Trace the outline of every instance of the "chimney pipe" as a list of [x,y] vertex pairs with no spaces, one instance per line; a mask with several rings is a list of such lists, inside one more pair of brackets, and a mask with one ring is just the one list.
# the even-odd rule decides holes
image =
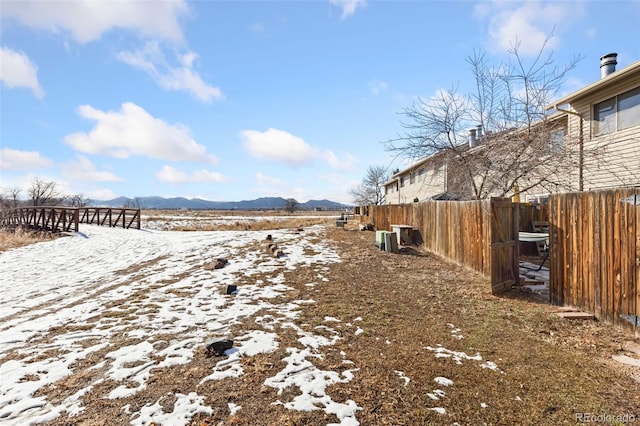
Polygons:
[[600,66],[601,70],[601,79],[606,77],[615,71],[615,67],[617,64],[617,53],[610,53],[605,55],[600,58],[601,64]]
[[469,130],[469,148],[473,148],[473,147],[477,146],[476,134],[476,130],[475,128]]

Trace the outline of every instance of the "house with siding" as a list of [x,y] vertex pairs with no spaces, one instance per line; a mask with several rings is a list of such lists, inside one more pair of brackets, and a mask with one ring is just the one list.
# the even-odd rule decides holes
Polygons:
[[617,187],[627,187],[640,186],[640,60],[618,71],[615,70],[617,54],[613,53],[601,57],[601,79],[556,101],[546,108],[566,115],[567,127],[567,137],[577,142],[578,156],[579,160],[573,184],[575,190],[584,191]]
[[[616,72],[616,53],[601,57],[601,79],[552,103],[546,109],[552,112],[542,125],[546,128],[550,152],[567,147],[571,158],[566,158],[566,167],[558,167],[548,176],[553,185],[540,185],[523,191],[518,195],[521,201],[545,202],[550,192],[585,191],[617,187],[640,187],[640,60]],[[397,171],[385,185],[385,204],[398,204],[431,199],[447,199],[458,193],[467,198],[456,177],[455,158],[441,152],[429,156],[402,170]],[[471,129],[469,139],[469,152],[476,152],[480,156],[486,149],[475,129]],[[490,196],[499,194],[486,193]]]
[[442,153],[436,153],[420,160],[405,169],[396,171],[385,184],[385,204],[400,204],[427,200],[444,193],[448,190],[447,179],[447,171],[448,163]]

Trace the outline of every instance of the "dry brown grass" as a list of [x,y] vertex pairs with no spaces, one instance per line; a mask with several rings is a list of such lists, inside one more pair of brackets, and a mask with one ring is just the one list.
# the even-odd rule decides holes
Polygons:
[[251,221],[233,221],[228,223],[211,225],[205,223],[201,225],[196,224],[182,227],[172,228],[176,231],[243,231],[261,231],[281,229],[302,228],[320,224],[326,224],[332,220],[329,218],[285,218],[287,219],[275,220],[264,219]]
[[26,231],[18,227],[15,231],[5,230],[0,230],[0,252],[10,249],[24,246],[52,239],[58,237],[54,234],[34,231]]
[[[321,333],[313,327],[323,325],[325,315],[343,320],[334,326],[342,338],[333,346],[326,348],[324,356],[313,361],[318,368],[339,371],[357,367],[354,380],[326,388],[334,401],[354,400],[362,409],[356,416],[361,425],[438,425],[442,424],[535,425],[576,424],[576,413],[640,416],[640,382],[634,380],[633,374],[611,361],[611,355],[621,352],[622,343],[633,337],[598,321],[571,322],[555,316],[553,306],[530,300],[517,291],[501,297],[491,296],[489,282],[479,275],[415,249],[403,249],[399,255],[378,251],[373,244],[373,232],[357,232],[351,222],[344,231],[329,225],[327,233],[344,261],[330,266],[325,274],[329,281],[318,282],[317,272],[312,267],[283,272],[290,290],[279,302],[314,299],[317,303],[306,305],[294,322],[303,329]],[[275,351],[241,359],[245,374],[238,378],[200,383],[219,359],[207,358],[203,346],[197,349],[190,363],[154,372],[144,391],[123,400],[110,400],[103,397],[117,385],[109,379],[97,385],[83,399],[86,409],[75,418],[63,416],[51,421],[50,425],[85,424],[125,424],[131,421],[121,407],[129,403],[133,412],[146,405],[172,394],[195,391],[206,398],[204,403],[214,409],[211,415],[198,414],[191,420],[191,425],[324,425],[337,420],[321,411],[304,412],[288,411],[273,401],[289,401],[298,394],[297,389],[288,389],[281,395],[263,383],[283,367],[287,347],[299,347],[298,336],[292,328],[278,329],[280,347]],[[96,364],[113,346],[89,355],[96,358],[79,362],[73,374],[39,393],[54,403],[104,376],[103,370],[80,368]],[[486,369],[469,360],[460,365],[447,358],[438,358],[426,348],[438,345],[496,362],[504,374]],[[440,375],[455,382],[439,402],[427,395],[440,387],[433,380]],[[239,335],[256,326],[252,316],[234,327],[232,334]],[[228,402],[243,406],[233,417],[229,415]],[[453,338],[451,324],[461,329],[462,339]],[[429,409],[437,406],[447,408],[443,416]],[[341,351],[355,364],[344,366]],[[406,385],[396,371],[411,379]],[[181,338],[171,334],[165,341]]]

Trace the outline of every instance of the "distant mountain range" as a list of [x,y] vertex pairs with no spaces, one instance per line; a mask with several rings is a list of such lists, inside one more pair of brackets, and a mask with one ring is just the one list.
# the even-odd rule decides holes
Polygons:
[[[267,210],[281,209],[285,207],[286,199],[279,197],[266,197],[250,200],[232,202],[220,201],[210,201],[196,198],[190,199],[181,197],[169,198],[152,196],[148,197],[138,197],[134,198],[120,197],[110,200],[89,200],[89,205],[96,207],[128,207],[148,209],[165,209],[169,210],[176,209],[207,210]],[[304,203],[299,203],[296,209],[307,210],[321,209],[328,210],[339,210],[351,207],[350,206],[328,200],[310,200]]]

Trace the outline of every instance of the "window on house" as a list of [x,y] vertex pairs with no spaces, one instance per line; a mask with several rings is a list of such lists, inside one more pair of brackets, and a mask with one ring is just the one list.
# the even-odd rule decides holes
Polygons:
[[609,133],[640,125],[640,87],[639,87],[606,100],[594,105],[594,135],[600,135]]
[[410,174],[410,184],[414,184],[415,182],[415,177],[416,173],[412,171]]
[[403,176],[401,176],[400,179],[400,187],[404,187],[405,180]]
[[558,128],[551,131],[550,136],[550,148],[552,152],[558,152],[562,150],[564,146],[564,144],[566,133],[566,129],[562,128]]
[[425,169],[426,168],[422,167],[418,170],[418,175],[421,176],[425,173]]

